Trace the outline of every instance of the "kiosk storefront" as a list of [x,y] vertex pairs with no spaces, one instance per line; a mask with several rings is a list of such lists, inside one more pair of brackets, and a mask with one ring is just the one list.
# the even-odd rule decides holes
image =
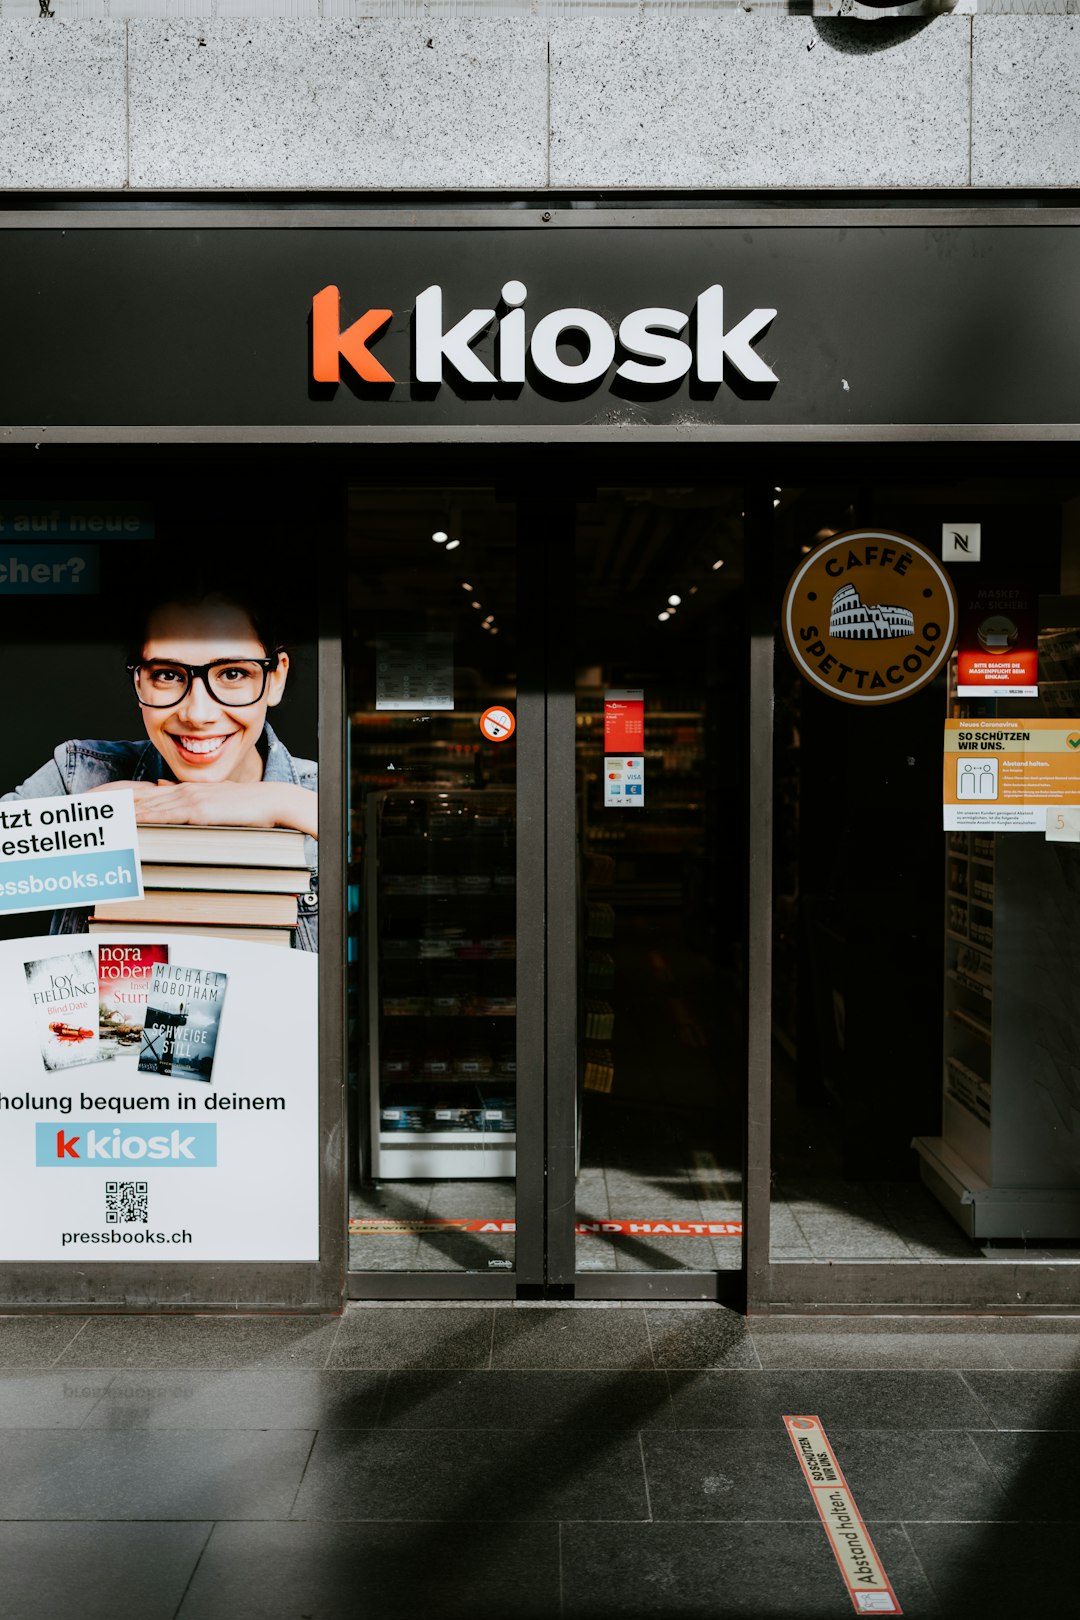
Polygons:
[[[0,967],[5,1039],[0,1125],[5,1304],[110,1309],[333,1309],[345,1297],[715,1298],[745,1307],[1051,1308],[1071,1300],[1080,1248],[1077,953],[1080,689],[1080,490],[1070,447],[1080,429],[1071,305],[1080,245],[1070,211],[651,210],[58,212],[6,216],[0,646],[9,725],[0,804]],[[1039,301],[1017,296],[1039,264]]]

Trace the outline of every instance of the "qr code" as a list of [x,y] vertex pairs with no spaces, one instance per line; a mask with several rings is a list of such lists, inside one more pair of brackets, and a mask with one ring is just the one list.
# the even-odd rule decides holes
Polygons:
[[148,1222],[148,1184],[144,1181],[134,1181],[126,1182],[108,1181],[105,1185],[106,1222],[110,1224],[119,1223]]

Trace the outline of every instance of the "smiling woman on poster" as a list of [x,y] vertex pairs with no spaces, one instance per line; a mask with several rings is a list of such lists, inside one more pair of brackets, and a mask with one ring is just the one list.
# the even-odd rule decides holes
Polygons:
[[[289,671],[289,654],[256,605],[244,593],[213,585],[174,597],[163,593],[140,615],[126,669],[147,738],[129,741],[71,739],[54,748],[52,758],[3,799],[37,798],[129,787],[134,794],[137,823],[294,828],[306,833],[311,891],[300,899],[295,946],[317,951],[317,763],[293,757],[268,723],[268,711],[282,703]],[[82,908],[54,912],[51,933],[86,932],[89,913]]]

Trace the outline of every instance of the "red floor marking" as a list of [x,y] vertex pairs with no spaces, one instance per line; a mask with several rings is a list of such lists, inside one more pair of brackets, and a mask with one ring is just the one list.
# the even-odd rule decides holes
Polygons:
[[788,1416],[783,1419],[854,1606],[859,1614],[901,1615],[903,1611],[882,1565],[819,1419],[814,1416]]
[[[575,1223],[575,1233],[584,1236],[741,1236],[743,1228],[740,1221],[642,1220],[601,1220]],[[349,1235],[388,1235],[447,1230],[501,1235],[516,1233],[516,1220],[448,1218],[420,1218],[416,1219],[352,1217],[348,1225]]]

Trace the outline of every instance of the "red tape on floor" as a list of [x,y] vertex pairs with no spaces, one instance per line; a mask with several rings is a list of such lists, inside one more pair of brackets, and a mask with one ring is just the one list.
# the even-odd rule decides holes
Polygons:
[[791,1439],[854,1607],[859,1614],[901,1615],[903,1611],[882,1565],[819,1419],[814,1416],[785,1416],[783,1421]]
[[[575,1234],[586,1236],[741,1236],[743,1228],[740,1221],[708,1221],[605,1220],[575,1223]],[[517,1223],[513,1220],[497,1220],[442,1218],[408,1220],[355,1217],[349,1220],[349,1235],[404,1235],[421,1232],[449,1230],[499,1235],[516,1233]]]

